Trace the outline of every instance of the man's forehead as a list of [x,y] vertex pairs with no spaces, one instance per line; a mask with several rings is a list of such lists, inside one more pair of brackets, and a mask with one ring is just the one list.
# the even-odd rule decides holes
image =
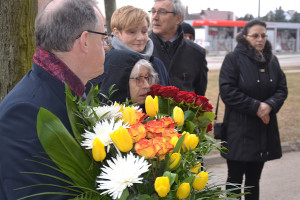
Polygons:
[[159,1],[155,2],[155,5],[159,5],[161,7],[171,7],[172,5],[170,0],[161,0],[163,1]]

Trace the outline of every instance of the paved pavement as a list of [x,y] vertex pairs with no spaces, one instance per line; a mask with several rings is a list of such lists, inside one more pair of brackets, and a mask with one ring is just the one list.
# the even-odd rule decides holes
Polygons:
[[[283,158],[275,160],[266,162],[263,170],[261,179],[260,184],[260,200],[300,200],[300,141],[296,142],[291,142],[282,144],[283,154]],[[220,183],[225,183],[227,174],[227,166],[224,159],[217,155],[215,155],[206,157],[206,166],[208,171],[212,173],[213,177],[211,177],[212,181],[217,181]]]

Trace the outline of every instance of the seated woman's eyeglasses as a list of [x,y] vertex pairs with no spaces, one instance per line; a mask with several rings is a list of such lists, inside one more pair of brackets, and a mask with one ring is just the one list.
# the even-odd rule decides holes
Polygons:
[[248,35],[246,36],[253,37],[254,39],[258,39],[260,36],[263,40],[264,39],[268,37],[268,35],[263,33],[264,34],[258,34]]
[[145,79],[150,86],[152,83],[153,76],[151,75],[148,76],[145,76],[131,77],[128,79],[135,79],[136,83],[137,86],[139,87],[143,86],[144,82]]

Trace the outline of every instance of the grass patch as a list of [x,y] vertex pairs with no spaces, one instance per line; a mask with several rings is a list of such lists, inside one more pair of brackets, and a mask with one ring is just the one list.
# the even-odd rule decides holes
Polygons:
[[[300,71],[295,73],[286,73],[287,82],[288,88],[288,97],[285,102],[278,114],[277,114],[279,130],[280,132],[281,142],[300,141],[300,83]],[[208,73],[208,85],[206,95],[207,98],[209,98],[210,102],[213,106],[215,111],[216,104],[219,91],[219,70],[210,70]],[[223,119],[225,107],[221,100],[220,101],[218,116],[218,121],[222,121]],[[283,68],[284,70],[289,69],[300,69],[300,66],[296,66],[298,67]]]

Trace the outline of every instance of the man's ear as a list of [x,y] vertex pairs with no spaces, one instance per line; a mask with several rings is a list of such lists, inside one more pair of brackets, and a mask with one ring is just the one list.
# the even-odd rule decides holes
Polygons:
[[79,42],[79,45],[81,50],[86,53],[88,52],[88,48],[89,44],[88,42],[89,38],[90,37],[88,32],[86,31],[82,32],[82,33],[80,38],[78,38]]
[[176,24],[179,25],[182,21],[183,20],[183,16],[180,14],[179,13],[176,17]]

